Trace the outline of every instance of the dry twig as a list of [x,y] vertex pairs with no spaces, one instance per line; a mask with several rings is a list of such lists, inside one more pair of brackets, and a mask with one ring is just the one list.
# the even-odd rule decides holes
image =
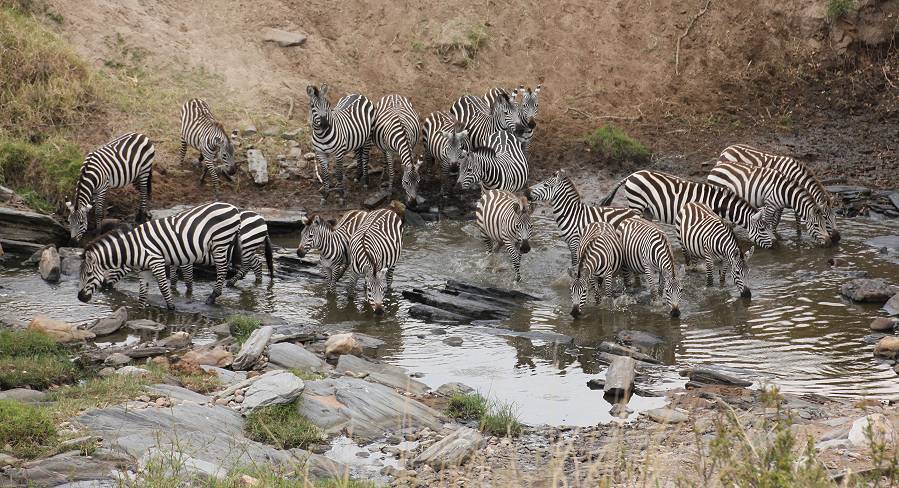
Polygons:
[[687,37],[698,19],[704,15],[708,11],[711,1],[712,0],[706,0],[705,4],[695,16],[691,20],[684,32],[678,39],[676,43],[675,62],[675,71],[676,75],[679,75],[679,58],[680,46],[683,39]]

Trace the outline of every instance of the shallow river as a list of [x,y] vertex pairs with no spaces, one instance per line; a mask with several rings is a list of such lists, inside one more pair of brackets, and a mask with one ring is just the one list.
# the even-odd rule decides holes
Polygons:
[[[468,224],[448,221],[406,231],[404,253],[396,274],[395,288],[438,287],[448,278],[480,284],[517,288],[540,297],[500,326],[518,331],[550,331],[574,337],[574,345],[560,345],[522,338],[497,336],[477,327],[433,325],[408,316],[409,303],[393,293],[386,316],[377,318],[359,303],[348,303],[344,286],[336,298],[326,298],[324,284],[299,277],[283,278],[254,287],[249,277],[239,289],[226,290],[219,303],[227,306],[271,313],[294,322],[336,324],[386,340],[380,354],[385,360],[423,374],[420,380],[435,388],[448,381],[462,381],[489,396],[514,403],[525,423],[587,425],[609,420],[609,404],[586,384],[589,379],[602,376],[604,366],[595,359],[595,346],[624,329],[646,331],[662,337],[666,343],[654,353],[668,365],[706,364],[734,368],[754,379],[778,385],[784,391],[848,397],[869,396],[899,398],[899,380],[889,365],[872,358],[872,346],[864,341],[871,319],[879,314],[876,306],[852,304],[839,295],[839,286],[848,280],[845,270],[861,271],[899,283],[899,256],[894,249],[884,254],[864,241],[875,236],[899,234],[899,221],[840,220],[843,239],[838,248],[816,249],[809,240],[797,241],[792,221],[781,225],[782,245],[776,250],[756,250],[751,262],[752,301],[740,300],[733,286],[705,288],[704,273],[687,273],[684,286],[686,295],[681,320],[670,320],[663,305],[649,304],[644,296],[636,303],[612,310],[588,303],[584,318],[572,320],[565,268],[569,257],[547,208],[536,212],[533,251],[523,257],[523,284],[512,285],[510,267],[504,254],[487,257]],[[0,265],[0,309],[25,319],[38,312],[76,323],[105,315],[122,303],[122,296],[99,293],[90,305],[76,301],[76,279],[55,285],[45,284],[33,270],[20,268],[21,256],[8,256]],[[212,335],[203,329],[209,321],[185,314],[162,315],[157,310],[140,311],[129,301],[131,317],[149,316],[193,331],[198,342],[209,341]],[[648,372],[637,384],[659,392],[685,383],[672,366]],[[663,404],[664,399],[633,397],[628,406],[635,411]],[[831,270],[827,260],[838,255],[851,263],[844,271]],[[296,236],[279,237],[275,242],[284,246],[296,246]],[[448,334],[464,339],[456,348],[443,343]],[[196,300],[209,293],[209,282],[199,283]],[[118,286],[134,290],[137,282],[133,277]],[[445,329],[446,335],[433,332],[435,328]]]

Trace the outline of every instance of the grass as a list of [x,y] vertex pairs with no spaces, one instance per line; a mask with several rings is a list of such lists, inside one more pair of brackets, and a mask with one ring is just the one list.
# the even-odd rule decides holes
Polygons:
[[850,11],[856,7],[856,3],[855,0],[829,0],[826,7],[826,17],[832,21],[835,21],[847,15]]
[[465,33],[465,37],[468,42],[466,48],[470,58],[474,59],[482,48],[485,47],[488,40],[488,35],[486,27],[482,25],[476,25],[469,28]]
[[0,330],[0,357],[7,356],[29,356],[49,354],[60,354],[66,350],[56,342],[48,335],[39,331],[27,330]]
[[79,376],[79,371],[67,357],[64,349],[48,336],[40,332],[25,330],[0,331],[0,389],[27,387],[40,389],[74,380]]
[[245,423],[244,430],[248,438],[273,445],[281,449],[305,448],[312,444],[323,440],[322,434],[318,428],[299,412],[296,403],[280,405],[275,405],[259,408],[248,415]]
[[477,393],[463,394],[456,392],[450,398],[447,406],[445,412],[451,418],[467,420],[479,420],[487,413],[488,407],[488,403],[487,399]]
[[509,404],[498,402],[494,402],[490,407],[489,411],[482,416],[480,420],[480,430],[495,436],[503,436],[514,437],[520,435],[522,430],[522,426],[518,419],[516,409],[513,404]]
[[25,140],[0,136],[0,184],[16,189],[30,206],[36,210],[47,211],[62,207],[67,197],[72,197],[78,179],[83,156],[78,147],[59,137],[54,137],[39,143],[33,143]]
[[228,317],[227,322],[232,336],[241,344],[246,341],[253,332],[261,326],[261,321],[256,318],[243,315],[233,315]]
[[29,459],[40,455],[47,450],[47,446],[55,444],[58,437],[57,431],[51,415],[44,409],[9,400],[0,400],[0,447],[6,446],[4,450],[8,449],[11,454],[17,457]]
[[294,368],[287,369],[293,374],[304,381],[315,381],[325,379],[326,375],[320,372],[307,371]]
[[651,156],[651,151],[645,146],[637,140],[630,136],[623,130],[612,125],[604,125],[586,136],[586,141],[594,151],[598,152],[606,159],[613,161],[623,161],[628,160],[638,164],[647,163]]

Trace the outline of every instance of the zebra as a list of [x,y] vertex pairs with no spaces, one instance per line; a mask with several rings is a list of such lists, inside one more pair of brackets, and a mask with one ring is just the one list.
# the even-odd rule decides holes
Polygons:
[[[412,177],[417,178],[417,165],[413,158],[413,150],[419,139],[421,132],[421,126],[418,113],[413,107],[409,99],[400,95],[393,94],[382,97],[376,106],[373,124],[372,135],[373,143],[379,147],[385,154],[386,176],[388,180],[388,192],[392,193],[393,188],[394,170],[393,162],[395,156],[399,156],[404,170],[402,182],[407,183],[407,178]],[[407,201],[413,201],[417,194],[413,195],[407,191]],[[417,191],[417,180],[413,191]]]
[[377,315],[384,313],[383,304],[385,289],[392,287],[394,270],[402,249],[402,235],[404,212],[405,208],[401,203],[394,201],[389,208],[375,210],[368,213],[350,238],[348,252],[352,277],[350,282],[353,289],[360,275],[365,275],[367,301]]
[[664,223],[676,225],[682,208],[687,203],[694,201],[705,203],[715,210],[715,212],[747,230],[750,239],[758,246],[764,248],[772,248],[776,239],[763,216],[765,210],[758,210],[746,201],[728,190],[705,183],[692,182],[667,173],[649,170],[640,170],[621,180],[599,204],[608,205],[620,187],[625,186],[629,207],[645,213],[649,213],[655,218]]
[[[232,141],[222,125],[213,115],[206,101],[201,99],[191,99],[182,106],[180,114],[181,126],[180,164],[184,164],[187,149],[188,145],[200,151],[203,170],[200,180],[201,185],[208,174],[212,178],[215,197],[219,198],[220,174],[229,179],[237,170]],[[219,160],[228,167],[223,173],[215,166]]]
[[[483,98],[489,106],[495,103],[504,93],[512,103],[514,109],[508,113],[506,125],[520,141],[526,153],[536,125],[535,119],[538,111],[539,95],[542,85],[538,84],[534,89],[526,88],[520,84],[515,90],[509,91],[498,87],[490,89]],[[519,92],[521,96],[521,101],[516,103]]]
[[440,195],[445,196],[445,183],[454,167],[458,167],[466,160],[471,149],[468,133],[454,117],[444,112],[433,112],[425,120],[422,126],[422,132],[425,162],[436,162],[439,166],[441,176],[440,181]]
[[665,233],[653,223],[641,217],[636,217],[625,220],[618,226],[617,231],[623,247],[626,285],[630,275],[634,273],[638,276],[643,273],[654,302],[658,291],[663,291],[663,295],[670,308],[670,317],[675,318],[680,316],[681,285],[676,274],[674,258],[670,243]]
[[516,282],[521,281],[520,267],[521,255],[529,252],[531,248],[529,242],[532,232],[530,216],[530,206],[524,197],[519,197],[508,191],[496,190],[488,190],[483,193],[476,206],[476,225],[480,229],[483,240],[491,253],[504,246],[512,262]]
[[593,206],[583,203],[581,196],[565,169],[560,169],[551,177],[528,188],[525,192],[526,197],[532,201],[547,201],[551,202],[555,219],[563,240],[567,245],[570,252],[572,266],[576,265],[579,243],[579,237],[581,229],[594,222],[605,222],[617,227],[623,221],[629,218],[641,215],[636,210],[624,208]]
[[504,131],[497,131],[490,136],[487,147],[478,147],[468,154],[468,158],[461,164],[457,180],[457,184],[466,190],[475,188],[478,184],[485,189],[497,189],[515,192],[522,190],[526,185],[529,174],[529,164],[520,142],[508,133]]
[[78,299],[86,303],[90,301],[93,293],[106,281],[111,285],[131,271],[138,271],[140,275],[139,303],[144,307],[147,302],[148,273],[156,278],[161,293],[169,310],[175,309],[167,275],[167,268],[201,262],[207,254],[211,255],[216,268],[216,282],[212,293],[205,302],[211,305],[221,293],[227,275],[229,247],[233,246],[231,253],[232,265],[236,267],[242,254],[240,239],[240,210],[228,203],[214,202],[195,207],[172,216],[147,222],[126,233],[116,231],[102,236],[86,247],[80,273]]
[[765,207],[769,213],[768,224],[775,230],[779,217],[785,207],[793,209],[797,217],[797,222],[804,221],[810,234],[822,245],[827,246],[831,245],[831,238],[819,209],[807,191],[794,180],[786,177],[780,172],[770,168],[726,161],[720,159],[707,177],[707,183],[730,190],[757,208]]
[[[265,219],[254,211],[244,210],[239,213],[240,221],[240,238],[242,254],[239,267],[235,269],[229,268],[228,278],[226,282],[227,286],[231,287],[244,278],[251,268],[254,272],[256,283],[260,282],[262,278],[262,263],[259,258],[259,251],[263,250],[270,280],[274,278],[274,267],[271,241]],[[178,268],[172,277],[171,283],[172,289],[176,288],[179,270],[184,279],[188,296],[192,294],[193,286],[193,271],[194,263],[189,263]],[[208,266],[213,266],[214,262],[210,254],[206,254],[197,264]],[[232,262],[233,258],[230,254],[234,251],[229,248],[228,262]]]
[[65,202],[70,213],[69,218],[70,235],[73,240],[78,241],[85,235],[88,225],[88,215],[91,209],[95,209],[96,228],[99,230],[106,211],[105,202],[107,191],[111,188],[120,188],[132,183],[139,192],[140,197],[136,220],[139,224],[146,221],[148,216],[148,204],[151,192],[153,161],[155,154],[155,146],[145,135],[137,133],[126,133],[109,142],[89,153],[82,164],[75,192],[74,202]]
[[[814,200],[819,207],[833,242],[840,241],[840,233],[836,228],[834,208],[839,203],[838,199],[833,197],[822,185],[811,170],[802,162],[790,157],[771,154],[743,144],[736,144],[725,148],[719,157],[734,162],[740,162],[756,166],[762,166],[777,170],[803,187]],[[775,213],[775,219],[779,221],[780,213]],[[801,224],[797,217],[797,227]]]
[[[371,137],[373,121],[375,114],[374,107],[370,100],[361,95],[353,94],[340,98],[333,110],[327,98],[328,84],[322,84],[320,88],[312,85],[307,86],[307,93],[310,103],[309,123],[313,130],[312,145],[319,163],[319,176],[321,180],[321,204],[324,205],[330,192],[337,191],[340,195],[340,205],[345,202],[344,174],[342,158],[349,152],[354,151],[357,167],[357,179],[362,185],[367,185],[368,160],[372,144]],[[333,182],[328,172],[329,162],[333,162]]]
[[624,260],[622,243],[613,225],[605,222],[593,222],[584,227],[577,251],[577,261],[569,270],[572,280],[570,287],[570,291],[572,303],[571,316],[580,317],[580,310],[585,304],[590,287],[594,286],[596,302],[600,303],[602,295],[610,296],[614,275],[621,270]]
[[513,115],[517,109],[507,93],[503,91],[496,98],[491,105],[483,98],[469,95],[461,97],[453,105],[450,112],[453,117],[460,122],[463,128],[468,130],[468,134],[473,147],[489,146],[491,135],[497,132],[504,132],[513,133],[515,128]]
[[299,244],[297,248],[297,255],[302,258],[314,249],[320,250],[320,266],[328,282],[328,291],[333,292],[336,287],[336,283],[343,275],[349,263],[348,256],[348,247],[350,238],[365,218],[368,212],[364,210],[353,210],[346,213],[336,222],[327,220],[319,215],[310,216],[305,221]]
[[715,262],[721,262],[719,273],[719,282],[724,285],[725,271],[728,270],[734,282],[740,288],[742,298],[751,298],[751,292],[747,282],[748,262],[754,251],[754,246],[745,252],[740,249],[731,225],[729,225],[706,204],[697,202],[690,202],[683,206],[677,228],[687,265],[695,258],[705,260],[707,286],[712,286]]

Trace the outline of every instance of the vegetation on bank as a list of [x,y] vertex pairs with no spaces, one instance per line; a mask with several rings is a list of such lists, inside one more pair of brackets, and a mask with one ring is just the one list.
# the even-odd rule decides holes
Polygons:
[[829,0],[827,4],[825,12],[828,19],[832,22],[844,17],[857,6],[855,0]]
[[244,315],[232,315],[227,318],[227,321],[231,335],[235,338],[238,343],[243,344],[250,336],[253,332],[261,326],[261,321],[257,318]]
[[51,212],[63,206],[67,198],[72,198],[78,180],[83,157],[78,147],[62,138],[56,136],[38,143],[8,137],[0,136],[0,185],[12,187],[25,201],[33,209],[44,212]]
[[8,449],[11,454],[17,457],[30,459],[38,456],[46,450],[46,446],[55,443],[58,436],[52,416],[44,409],[10,400],[0,400],[0,448]]
[[644,164],[649,162],[652,153],[647,147],[618,127],[608,124],[588,134],[585,139],[589,146],[603,158],[607,160],[616,162],[629,161],[638,164]]
[[67,356],[65,349],[58,345],[48,336],[42,333],[25,330],[16,330],[12,331],[0,331],[0,389],[27,387],[41,389],[75,380],[80,373]]
[[299,412],[297,403],[274,405],[260,408],[247,415],[244,427],[246,436],[251,439],[273,445],[279,449],[306,448],[310,445],[323,440],[323,436],[320,430]]
[[496,401],[491,401],[477,393],[462,394],[457,392],[452,395],[445,410],[447,416],[460,420],[478,420],[480,431],[497,436],[518,436],[522,430],[522,425],[519,421],[514,405]]

